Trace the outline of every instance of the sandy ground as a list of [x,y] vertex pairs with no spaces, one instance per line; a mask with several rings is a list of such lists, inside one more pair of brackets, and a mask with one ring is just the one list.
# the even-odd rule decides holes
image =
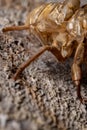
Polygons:
[[[71,66],[73,59],[69,59],[65,62],[63,64],[56,61],[55,57],[51,53],[47,52],[42,55],[39,59],[34,62],[21,74],[20,79],[16,81],[12,81],[11,78],[20,64],[30,57],[37,53],[41,48],[41,44],[35,36],[29,35],[26,31],[16,32],[12,32],[4,33],[0,32],[0,130],[87,130],[87,105],[81,104],[77,97],[76,93],[76,89],[73,84],[71,77]],[[8,6],[0,7],[0,30],[5,26],[16,24],[20,24],[24,23],[27,12],[40,3],[33,5],[31,1],[29,1],[30,3],[28,8],[17,5],[13,6],[13,5]],[[83,94],[87,96],[87,70],[86,72],[83,65],[83,71],[82,90]],[[82,1],[87,3],[87,0]]]

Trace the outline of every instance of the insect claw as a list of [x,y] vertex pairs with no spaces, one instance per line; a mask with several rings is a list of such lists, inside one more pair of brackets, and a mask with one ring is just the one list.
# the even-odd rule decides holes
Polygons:
[[18,77],[15,75],[11,78],[15,81],[16,81]]
[[87,98],[82,98],[82,99],[81,103],[86,104],[87,104]]
[[87,98],[84,98],[81,94],[81,87],[80,86],[81,85],[77,86],[77,92],[78,98],[82,104],[86,104],[85,103],[87,104]]
[[81,81],[78,80],[74,81],[76,86],[79,86],[80,82]]
[[84,104],[84,101],[82,97],[79,98],[79,99],[82,104]]

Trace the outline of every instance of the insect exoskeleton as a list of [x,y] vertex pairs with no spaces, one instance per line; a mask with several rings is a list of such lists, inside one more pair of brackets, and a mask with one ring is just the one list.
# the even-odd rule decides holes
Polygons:
[[[68,20],[75,12],[80,6],[80,1],[78,0],[67,0],[62,3],[57,2],[53,3],[48,3],[44,4],[37,8],[32,11],[28,16],[25,24],[26,26],[30,26],[31,30],[32,28],[34,33],[35,31],[35,35],[36,33],[38,37],[39,35],[39,37],[43,42],[46,45],[48,41],[48,39],[47,37],[49,33],[59,32],[59,29],[61,29],[61,25],[63,29],[63,22]],[[45,41],[46,39],[47,41]]]
[[57,2],[51,3],[47,3],[40,6],[35,9],[29,13],[26,20],[25,25],[17,27],[9,28],[11,27],[7,28],[9,27],[3,29],[4,32],[11,30],[20,30],[27,29],[31,30],[34,34],[38,36],[39,38],[45,45],[49,43],[48,40],[47,35],[48,37],[48,33],[53,34],[51,33],[58,32],[60,28],[61,30],[61,26],[63,26],[63,22],[68,20],[75,12],[80,6],[80,0],[66,0],[62,3]]
[[82,97],[80,91],[80,85],[82,77],[82,69],[81,67],[82,63],[86,62],[87,64],[87,57],[86,59],[87,55],[87,5],[85,5],[83,6],[77,10],[73,16],[69,19],[67,23],[66,28],[69,33],[69,34],[72,38],[71,42],[69,42],[69,45],[67,42],[66,47],[67,49],[70,45],[71,46],[75,48],[75,54],[73,63],[71,71],[72,71],[72,78],[74,82],[77,87],[77,93],[78,97],[82,100],[80,101],[87,101],[87,99],[83,98]]
[[40,6],[32,11],[28,16],[26,21],[24,25],[20,26],[16,26],[3,28],[2,32],[17,30],[27,30],[31,31],[38,36],[42,43],[43,43],[43,47],[41,51],[40,51],[34,56],[26,61],[21,65],[20,65],[15,74],[13,77],[14,80],[16,80],[21,72],[37,58],[44,52],[46,51],[50,51],[59,61],[63,61],[67,58],[71,56],[72,54],[75,55],[71,71],[72,73],[72,79],[77,87],[77,95],[81,102],[85,101],[83,100],[87,101],[87,99],[84,99],[81,94],[80,89],[80,85],[82,77],[82,73],[81,64],[82,64],[84,60],[85,50],[85,45],[87,41],[87,5],[80,7],[80,0],[66,0],[62,3],[57,3],[59,2],[51,3],[47,3]]
[[68,31],[74,38],[78,40],[79,38],[81,42],[82,40],[83,42],[83,40],[87,33],[87,5],[86,5],[82,7],[78,10],[76,12],[72,17],[67,23],[67,27],[66,27]]
[[74,47],[75,49],[78,45],[79,44],[84,41],[85,38],[87,38],[87,5],[85,5],[83,6],[77,10],[73,16],[66,22],[66,28],[68,35],[68,39],[66,43],[64,45],[63,43],[62,49],[64,52],[72,47],[72,51]]

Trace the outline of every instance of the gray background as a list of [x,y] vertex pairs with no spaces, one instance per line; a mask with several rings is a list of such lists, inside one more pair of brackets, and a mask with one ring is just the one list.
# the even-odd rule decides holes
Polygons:
[[[37,38],[25,31],[13,32],[4,33],[0,32],[0,130],[87,130],[87,105],[83,104],[77,99],[76,88],[73,83],[71,77],[71,65],[73,61],[73,58],[68,59],[63,63],[57,62],[55,58],[51,53],[47,52],[42,55],[39,59],[34,62],[27,68],[25,70],[21,75],[20,79],[14,82],[11,78],[20,64],[24,62],[27,58],[31,57],[39,51],[41,47],[40,43]],[[34,1],[26,0],[19,0],[21,1],[13,0],[1,0],[0,3],[1,7],[0,8],[0,31],[4,26],[23,24],[25,20],[26,16],[34,7],[38,6],[45,1],[32,0]],[[83,95],[87,95],[87,73],[86,68],[87,67],[83,66],[83,78],[81,86]],[[82,0],[82,3],[87,3],[87,0]]]

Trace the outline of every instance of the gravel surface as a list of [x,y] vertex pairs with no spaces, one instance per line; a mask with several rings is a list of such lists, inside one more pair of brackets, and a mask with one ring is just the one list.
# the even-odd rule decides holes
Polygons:
[[[73,59],[69,59],[65,62],[63,64],[56,61],[55,57],[49,52],[45,52],[39,59],[35,61],[27,68],[24,71],[20,76],[20,79],[14,82],[11,78],[20,64],[30,57],[31,57],[39,51],[41,47],[41,45],[37,38],[31,34],[29,36],[28,32],[24,31],[19,32],[15,31],[16,32],[12,32],[4,33],[0,32],[0,130],[87,130],[87,105],[81,103],[77,98],[76,91],[76,87],[74,87],[71,77],[71,65]],[[17,5],[15,2],[15,6],[11,5],[8,9],[8,6],[0,7],[0,30],[5,26],[17,24],[23,24],[25,20],[27,12],[33,8],[32,5],[33,5],[31,1],[26,2],[28,3],[24,5],[26,5],[30,2],[28,9],[21,4]],[[82,85],[82,91],[84,95],[87,95],[87,77],[86,75],[87,73],[84,68],[83,74],[84,72],[83,78]],[[38,5],[39,3],[35,4],[34,2],[34,7]],[[44,2],[40,2],[41,5]],[[85,1],[87,4],[87,1],[83,0]]]

